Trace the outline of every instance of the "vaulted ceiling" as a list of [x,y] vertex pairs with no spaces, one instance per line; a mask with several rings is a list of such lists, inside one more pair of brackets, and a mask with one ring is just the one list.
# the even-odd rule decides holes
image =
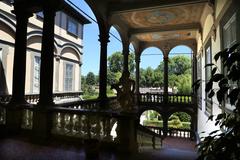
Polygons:
[[129,36],[137,41],[147,43],[153,43],[167,41],[187,41],[192,40],[196,42],[197,34],[201,28],[201,23],[200,21],[204,8],[210,0],[97,0],[99,1],[91,0],[85,0],[88,2],[92,2],[91,5],[95,5],[94,7],[100,10],[104,10],[104,13],[106,13],[106,17],[112,18],[114,23],[124,30],[127,31]]

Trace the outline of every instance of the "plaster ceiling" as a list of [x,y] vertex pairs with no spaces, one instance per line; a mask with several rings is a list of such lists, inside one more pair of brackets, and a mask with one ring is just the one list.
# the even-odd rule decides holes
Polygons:
[[197,38],[197,32],[201,29],[200,20],[204,9],[208,1],[209,0],[107,0],[108,13],[110,17],[114,17],[116,23],[121,24],[118,26],[124,27],[124,29],[127,29],[129,35],[135,39],[141,42],[151,42],[173,40],[178,41],[193,40]]
[[147,33],[137,34],[135,35],[137,39],[141,40],[139,41],[151,42],[158,41],[175,40],[183,40],[194,39],[196,36],[196,31],[192,30],[183,30],[181,31],[175,31],[159,32]]
[[120,18],[124,21],[132,28],[142,28],[147,27],[166,26],[184,24],[188,24],[197,23],[200,19],[204,4],[191,4],[193,5],[182,6],[163,8],[156,9],[150,10],[139,11],[123,13],[119,14]]

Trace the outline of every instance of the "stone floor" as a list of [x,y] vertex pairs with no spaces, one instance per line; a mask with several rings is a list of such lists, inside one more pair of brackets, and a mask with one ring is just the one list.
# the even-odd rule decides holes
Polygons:
[[[87,160],[84,149],[78,145],[78,147],[69,145],[57,144],[44,145],[30,144],[27,140],[20,138],[6,138],[4,139],[0,139],[0,160]],[[195,146],[194,142],[188,140],[175,138],[166,138],[163,143],[163,148],[158,150],[146,149],[137,154],[131,155],[118,154],[113,151],[101,151],[98,158],[93,158],[91,159],[102,160],[192,160],[196,159],[196,153],[194,148]]]

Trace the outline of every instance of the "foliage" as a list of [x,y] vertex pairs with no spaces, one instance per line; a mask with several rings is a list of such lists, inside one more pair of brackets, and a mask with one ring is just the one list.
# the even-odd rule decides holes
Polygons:
[[86,77],[86,84],[89,85],[95,85],[96,83],[96,78],[93,72],[89,72]]
[[[240,84],[239,86],[240,79],[240,51],[239,53],[240,46],[238,43],[230,48],[222,51],[216,54],[214,58],[216,62],[220,59],[227,73],[223,74],[216,72],[219,70],[216,65],[212,64],[207,64],[206,67],[212,66],[212,77],[207,83],[205,91],[208,93],[208,97],[212,98],[215,94],[220,107],[224,107],[224,104],[230,102],[230,103],[234,109],[231,113],[222,113],[217,115],[215,119],[215,125],[221,128],[212,132],[208,136],[203,138],[201,142],[198,144],[200,156],[197,158],[200,160],[204,159],[209,160],[223,159],[226,160],[236,160],[240,159],[240,97]],[[218,83],[218,88],[213,88],[213,83]],[[213,115],[209,117],[209,120],[213,120]],[[196,82],[194,86],[199,86]],[[202,83],[199,80],[198,83]]]
[[175,56],[169,59],[168,71],[169,75],[173,74],[177,75],[181,75],[185,73],[188,73],[189,72],[189,68],[191,68],[191,63],[190,58],[187,58],[189,57],[182,55],[178,55],[180,56]]
[[177,112],[172,115],[178,116],[181,122],[191,122],[191,116],[188,114],[184,112]]
[[[168,81],[169,87],[173,88],[173,93],[174,92],[179,91],[178,92],[178,93],[187,94],[191,93],[191,61],[189,57],[181,55],[177,56],[175,56],[169,59],[169,73],[168,71],[169,76]],[[145,69],[140,68],[140,87],[163,87],[164,75],[164,62],[161,62],[157,68],[155,69],[149,67]],[[176,91],[174,89],[178,89]]]

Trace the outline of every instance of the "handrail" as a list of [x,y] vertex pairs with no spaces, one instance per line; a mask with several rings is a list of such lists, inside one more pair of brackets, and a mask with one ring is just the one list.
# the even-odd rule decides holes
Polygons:
[[139,149],[144,146],[147,145],[152,144],[150,145],[154,148],[152,149],[161,148],[162,144],[162,137],[158,134],[157,134],[154,132],[139,124],[138,127],[138,135],[137,140],[138,138]]
[[[82,94],[84,92],[56,92],[58,93],[53,93],[53,99],[58,100],[70,98],[79,98]],[[39,99],[39,94],[26,94],[25,97],[26,101],[30,103],[37,103]],[[5,103],[11,102],[10,101],[12,97],[12,95],[0,95],[0,102]]]
[[194,95],[190,94],[171,94],[165,95],[162,93],[140,93],[139,96],[140,103],[160,103],[177,104],[191,104],[195,101],[193,101]]

